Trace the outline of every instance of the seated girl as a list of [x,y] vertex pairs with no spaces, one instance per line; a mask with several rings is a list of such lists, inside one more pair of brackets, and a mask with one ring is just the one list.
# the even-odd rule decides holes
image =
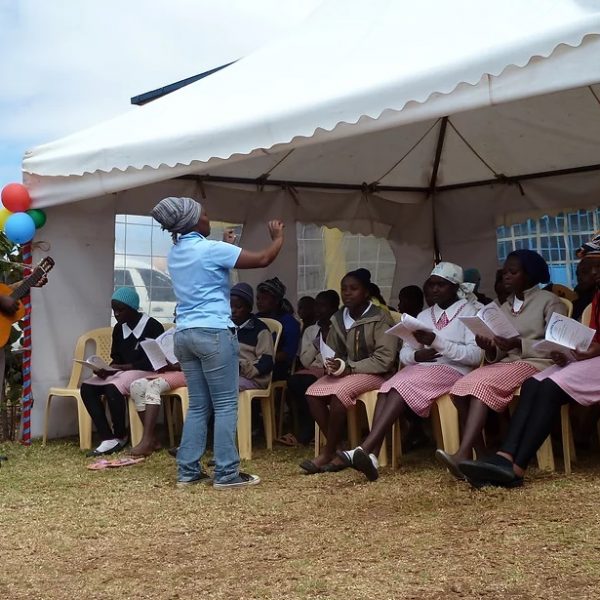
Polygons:
[[[134,381],[154,373],[150,362],[139,343],[145,339],[157,337],[165,331],[161,323],[145,314],[139,312],[139,297],[134,288],[125,287],[116,289],[112,297],[111,306],[117,323],[113,329],[111,353],[112,361],[110,365],[116,372],[101,370],[81,384],[81,398],[102,440],[99,446],[87,455],[97,456],[116,452],[124,448],[127,442],[126,423],[126,404],[125,397],[129,392],[130,385]],[[106,399],[111,416],[112,429],[108,422],[101,397]]]
[[273,337],[267,326],[258,318],[252,314],[254,300],[252,287],[246,283],[239,283],[230,290],[230,302],[232,314],[232,320],[236,326],[240,350],[239,359],[239,390],[266,389],[269,384],[274,363],[274,348]]
[[591,323],[584,323],[597,331],[589,349],[584,352],[575,352],[575,361],[569,362],[563,353],[552,353],[554,365],[526,380],[521,388],[519,404],[512,418],[507,436],[497,454],[487,459],[474,461],[469,460],[459,463],[460,470],[474,487],[493,485],[512,487],[523,485],[523,477],[529,463],[543,442],[550,434],[553,423],[563,404],[573,401],[582,406],[600,405],[600,309],[600,233],[576,252],[585,269],[589,269],[595,279],[596,291],[593,298]]
[[285,285],[276,277],[260,283],[257,287],[257,303],[258,317],[273,318],[282,324],[283,329],[278,348],[273,369],[273,381],[287,380],[298,351],[300,340],[300,324],[293,315],[285,310],[283,305],[286,289]]
[[370,300],[370,280],[363,269],[348,273],[341,281],[342,300],[344,307],[333,316],[326,344],[335,352],[335,358],[326,359],[325,368],[328,374],[311,385],[307,391],[307,399],[312,415],[325,435],[327,440],[322,452],[314,461],[306,460],[299,465],[309,474],[327,471],[337,471],[345,468],[345,464],[335,453],[345,431],[347,409],[355,405],[357,397],[363,393],[379,388],[394,369],[399,339],[384,332],[393,325],[390,314],[373,305]]
[[371,482],[378,478],[377,455],[388,431],[407,407],[415,414],[424,418],[428,417],[432,406],[438,397],[448,393],[452,386],[464,375],[480,364],[483,352],[475,343],[475,337],[460,320],[458,316],[474,316],[481,306],[474,301],[471,284],[463,284],[463,269],[454,263],[442,262],[434,268],[427,282],[433,306],[421,312],[417,318],[428,327],[413,334],[420,346],[404,342],[400,354],[400,361],[405,367],[383,384],[379,392],[372,430],[361,445],[353,450],[337,453],[347,466],[351,466],[364,473]]
[[289,401],[297,414],[298,428],[297,437],[291,433],[285,435],[278,441],[286,445],[294,446],[298,444],[307,445],[312,440],[314,433],[314,421],[311,415],[306,398],[306,392],[310,385],[325,374],[324,366],[320,352],[320,339],[326,340],[329,333],[332,317],[339,310],[340,299],[338,293],[333,290],[328,290],[318,293],[315,302],[315,309],[316,323],[307,327],[303,333],[299,358],[300,367],[288,380],[287,388]]
[[[170,365],[151,375],[133,381],[130,386],[130,396],[134,401],[136,409],[144,426],[142,439],[139,444],[132,448],[130,453],[134,456],[148,456],[161,447],[156,436],[156,424],[161,404],[161,395],[177,388],[187,386],[185,377],[178,363]],[[161,339],[163,345],[170,344],[170,353],[173,354],[175,328],[164,333]]]
[[477,343],[486,353],[487,362],[492,363],[475,370],[462,378],[452,387],[451,394],[458,410],[461,429],[461,444],[454,456],[438,449],[435,456],[456,478],[465,479],[458,467],[459,462],[472,458],[473,448],[480,458],[485,449],[482,432],[490,409],[497,412],[504,411],[512,399],[514,393],[524,381],[552,363],[548,354],[534,349],[532,344],[544,338],[547,323],[553,313],[566,314],[566,307],[556,295],[538,288],[540,283],[546,283],[550,279],[548,265],[539,254],[531,250],[522,249],[509,253],[503,268],[504,286],[510,295],[501,309],[520,335],[510,338],[496,337],[492,340],[476,336]]

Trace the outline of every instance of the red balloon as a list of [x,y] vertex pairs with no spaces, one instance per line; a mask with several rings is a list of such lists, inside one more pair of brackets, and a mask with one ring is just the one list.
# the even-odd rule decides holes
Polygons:
[[24,185],[17,183],[9,183],[2,189],[1,196],[2,203],[5,208],[14,213],[17,212],[23,212],[29,209],[31,205],[31,199],[28,190]]

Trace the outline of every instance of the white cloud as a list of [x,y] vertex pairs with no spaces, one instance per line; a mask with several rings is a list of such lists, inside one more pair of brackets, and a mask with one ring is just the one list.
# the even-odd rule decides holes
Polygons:
[[279,35],[283,35],[314,10],[320,0],[55,0],[0,0],[0,66],[3,82],[0,88],[0,148],[0,172],[4,172],[3,164],[14,163],[14,157],[7,161],[8,146],[20,148],[52,140],[128,110],[130,97],[196,74],[245,55]]

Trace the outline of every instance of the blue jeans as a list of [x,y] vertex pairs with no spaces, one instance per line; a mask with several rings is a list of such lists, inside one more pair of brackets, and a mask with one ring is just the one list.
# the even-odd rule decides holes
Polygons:
[[206,450],[207,430],[210,417],[214,412],[214,434],[215,482],[224,483],[237,477],[239,472],[239,456],[236,444],[238,402],[239,348],[236,333],[228,329],[194,328],[176,332],[174,339],[174,349],[186,378],[189,395],[189,407],[184,424],[181,442],[177,455],[178,481],[189,481],[200,478],[200,460]]

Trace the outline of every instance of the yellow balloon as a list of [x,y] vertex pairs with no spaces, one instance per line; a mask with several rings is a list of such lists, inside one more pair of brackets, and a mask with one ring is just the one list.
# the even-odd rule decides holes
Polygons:
[[3,230],[6,221],[13,213],[4,207],[3,207],[1,208],[0,209],[0,230]]

